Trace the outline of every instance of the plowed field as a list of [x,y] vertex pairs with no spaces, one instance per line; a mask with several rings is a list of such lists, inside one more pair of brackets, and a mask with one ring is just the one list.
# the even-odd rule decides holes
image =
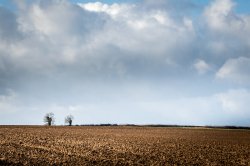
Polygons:
[[142,127],[67,127],[11,126],[0,126],[0,165],[246,165],[250,166],[250,130],[230,130],[214,129],[192,128],[164,128]]

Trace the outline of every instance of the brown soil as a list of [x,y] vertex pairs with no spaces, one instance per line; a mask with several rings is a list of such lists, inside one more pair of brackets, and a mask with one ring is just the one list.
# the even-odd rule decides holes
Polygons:
[[213,129],[191,128],[163,128],[141,127],[61,127],[15,126],[0,126],[0,165],[246,165],[250,166],[250,131],[244,130],[229,130]]

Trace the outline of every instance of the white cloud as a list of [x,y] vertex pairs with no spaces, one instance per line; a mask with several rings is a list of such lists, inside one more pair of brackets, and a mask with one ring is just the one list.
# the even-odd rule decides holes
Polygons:
[[231,0],[215,0],[210,6],[206,8],[205,13],[204,13],[207,19],[208,23],[208,25],[215,29],[220,30],[226,30],[224,29],[227,25],[228,21],[232,15],[232,10],[235,5]]
[[212,67],[203,60],[199,59],[194,63],[194,68],[196,69],[199,74],[204,74],[210,70],[211,68]]
[[213,34],[217,35],[217,38],[223,37],[225,41],[228,40],[242,40],[247,43],[248,47],[250,43],[248,39],[244,36],[250,33],[250,16],[248,15],[242,15],[235,12],[235,8],[237,4],[232,0],[214,0],[211,4],[211,5],[205,8],[204,14],[207,24]]
[[92,3],[78,3],[79,6],[86,10],[93,12],[102,12],[107,14],[113,18],[114,19],[116,19],[118,17],[126,17],[129,12],[132,8],[133,10],[134,5],[120,4],[114,3],[110,5],[100,2],[96,2]]
[[244,89],[239,89],[237,90],[230,90],[226,93],[218,94],[216,96],[221,104],[224,111],[228,113],[234,114],[237,116],[248,116],[249,118],[250,113],[249,109],[250,93],[248,90]]
[[236,59],[230,59],[225,62],[225,63],[219,70],[216,74],[217,78],[224,80],[230,81],[235,83],[244,84],[249,84],[250,82],[250,76],[249,78],[250,72],[250,58],[242,57],[240,57]]

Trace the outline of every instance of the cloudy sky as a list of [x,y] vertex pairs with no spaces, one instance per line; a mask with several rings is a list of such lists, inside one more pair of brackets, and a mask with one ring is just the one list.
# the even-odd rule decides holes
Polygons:
[[0,0],[0,124],[43,124],[43,116],[48,112],[54,112],[56,125],[64,124],[64,116],[71,114],[75,117],[73,124],[128,123],[141,124],[218,125],[233,125],[250,126],[250,2],[243,0],[139,0],[120,1],[110,0],[103,1],[85,0]]

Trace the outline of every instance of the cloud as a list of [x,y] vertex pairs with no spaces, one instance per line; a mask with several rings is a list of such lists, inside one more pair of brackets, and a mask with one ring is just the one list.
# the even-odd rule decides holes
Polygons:
[[[143,75],[147,74],[146,70],[151,70],[153,75],[162,70],[170,70],[172,66],[177,66],[182,62],[182,58],[184,54],[189,52],[190,43],[194,40],[195,36],[192,20],[186,17],[179,20],[181,21],[175,21],[167,11],[162,9],[156,9],[148,11],[144,11],[142,7],[131,4],[114,4],[110,5],[101,3],[73,4],[66,1],[35,1],[27,3],[20,2],[16,18],[13,19],[17,27],[17,32],[23,37],[19,40],[14,41],[10,44],[5,44],[1,41],[2,63],[10,63],[13,67],[12,71],[19,72],[19,71],[44,75],[51,75],[64,65],[67,73],[78,73],[81,67],[81,73],[86,72],[90,72],[99,75],[103,75],[112,73],[118,77],[127,74],[132,75],[136,73]],[[10,28],[10,34],[16,34]],[[176,49],[176,42],[180,48],[182,49]]]
[[0,114],[4,114],[16,112],[17,108],[16,107],[16,103],[17,105],[16,101],[18,97],[17,97],[18,95],[12,90],[8,89],[6,93],[4,94],[0,94]]
[[215,77],[232,83],[239,84],[248,84],[248,81],[245,75],[248,68],[247,65],[239,66],[244,64],[249,62],[242,62],[248,59],[250,55],[249,53],[250,43],[248,38],[246,38],[246,35],[250,34],[249,27],[250,23],[250,19],[249,15],[245,14],[240,14],[236,12],[236,8],[238,4],[234,1],[230,0],[215,0],[209,5],[204,9],[203,16],[204,17],[206,26],[205,31],[206,40],[204,44],[207,44],[204,48],[204,52],[207,52],[207,56],[205,60],[211,64],[214,68],[219,70],[215,73]]
[[237,90],[229,90],[227,93],[221,94],[216,95],[221,104],[224,111],[234,114],[237,116],[249,116],[250,112],[248,108],[249,103],[248,102],[250,99],[250,93],[248,90],[244,89],[241,89]]
[[[94,3],[90,3],[84,4],[78,3],[78,5],[87,10],[94,12],[100,13],[105,13],[109,15],[113,19],[109,23],[108,29],[103,30],[109,32],[109,29],[113,30],[115,34],[107,34],[121,38],[117,38],[121,40],[123,36],[127,40],[129,40],[133,44],[142,43],[146,44],[148,42],[153,41],[157,38],[160,33],[163,35],[169,35],[168,31],[174,31],[178,34],[178,31],[184,31],[189,28],[190,31],[192,31],[192,21],[186,17],[183,21],[182,19],[182,24],[176,25],[177,23],[171,18],[166,10],[152,10],[145,12],[142,7],[134,5],[126,4],[115,4],[109,5],[98,2]],[[120,44],[115,41],[110,40],[105,42],[112,42],[112,44]],[[121,48],[127,44],[122,43],[118,46]],[[140,31],[142,34],[140,35],[136,33]],[[126,26],[122,28],[118,28],[122,26]],[[126,33],[124,35],[124,29]],[[124,39],[119,41],[122,42]]]
[[194,63],[194,67],[197,71],[199,74],[204,74],[211,69],[210,65],[208,64],[203,60],[200,59],[198,60]]
[[79,6],[86,10],[93,12],[102,12],[107,14],[113,18],[114,19],[116,19],[117,16],[122,17],[126,17],[126,13],[128,14],[130,10],[135,6],[133,5],[123,4],[119,4],[115,3],[110,5],[103,3],[99,2],[96,2],[92,3],[78,3]]
[[224,80],[227,80],[235,83],[244,84],[249,84],[250,82],[250,77],[249,79],[250,71],[250,58],[242,57],[241,57],[234,59],[230,59],[225,62],[225,63],[219,70],[216,74],[217,78]]
[[[215,0],[208,6],[206,8],[203,14],[206,21],[206,25],[208,26],[208,32],[210,35],[214,35],[214,39],[216,39],[216,47],[219,48],[225,47],[225,50],[234,50],[238,48],[237,52],[240,52],[240,49],[246,49],[245,47],[249,48],[249,39],[245,37],[245,35],[250,34],[249,28],[250,24],[250,16],[248,15],[239,14],[235,12],[235,9],[237,5],[234,1],[230,0]],[[241,56],[243,55],[238,55]]]
[[[246,85],[248,85],[250,46],[249,34],[250,16],[239,14],[234,10],[237,6],[236,2],[228,0],[213,0],[202,12],[196,3],[190,1],[158,0],[160,1],[147,0],[134,3],[120,3],[106,4],[102,2],[74,3],[64,0],[38,0],[34,1],[15,1],[17,9],[13,10],[0,6],[0,92],[4,92],[8,89],[12,89],[17,94],[22,96],[12,100],[18,101],[18,112],[26,110],[25,114],[31,114],[36,117],[43,116],[44,110],[66,113],[75,110],[79,115],[88,112],[89,122],[91,122],[91,113],[98,116],[99,121],[113,118],[124,122],[131,119],[130,115],[134,115],[133,121],[140,123],[164,123],[165,119],[177,123],[184,123],[203,124],[212,122],[220,124],[227,123],[231,117],[235,121],[241,119],[235,114],[224,112],[229,106],[224,105],[226,100],[230,101],[249,91]],[[234,110],[247,107],[247,103],[238,103]],[[10,105],[3,96],[2,105],[7,109]],[[233,92],[227,90],[240,88],[246,91]],[[102,111],[110,113],[110,118],[105,115]],[[224,80],[218,83],[215,79]],[[248,114],[247,110],[241,114]],[[228,81],[233,83],[228,85]]]
[[21,35],[18,31],[18,25],[16,21],[16,19],[17,19],[15,14],[11,12],[7,9],[3,8],[5,7],[0,6],[0,36],[1,40],[3,40],[7,42],[10,42],[17,39],[21,37]]
[[232,22],[232,24],[233,26],[235,22],[233,22],[231,21],[236,21],[234,15],[233,10],[232,10],[235,5],[231,0],[215,0],[210,6],[206,8],[205,13],[204,13],[207,19],[208,25],[212,28],[218,30],[224,31],[225,29],[223,28],[227,27],[230,22]]
[[[160,75],[165,72],[169,73],[178,72],[183,72],[183,74],[188,74],[186,69],[193,65],[198,71],[198,73],[203,73],[208,68],[207,64],[214,66],[217,68],[229,58],[234,58],[248,52],[249,46],[246,41],[248,40],[245,36],[237,35],[239,31],[248,32],[248,17],[239,15],[233,12],[234,2],[227,0],[222,1],[214,1],[204,10],[204,15],[211,30],[203,29],[199,26],[188,12],[184,11],[183,15],[176,17],[172,14],[178,12],[170,9],[173,5],[173,9],[188,7],[194,10],[198,7],[188,1],[179,4],[173,1],[145,1],[139,4],[123,3],[107,4],[99,2],[91,3],[83,3],[73,4],[66,1],[35,1],[27,3],[22,2],[18,11],[14,14],[10,11],[11,18],[14,29],[7,29],[1,28],[2,31],[10,30],[9,34],[23,37],[8,44],[1,41],[0,47],[2,68],[10,63],[14,68],[12,70],[38,73],[47,75],[51,75],[63,66],[67,71],[66,73],[78,72],[81,67],[81,73],[95,73],[96,75],[105,74],[110,75],[111,72],[118,77],[138,75]],[[233,28],[234,36],[238,37],[236,41],[232,40],[223,39],[220,35],[232,38],[232,33],[221,32],[218,36],[206,37],[218,32],[214,22],[222,23],[222,29]],[[244,26],[240,27],[228,26],[229,21],[233,25],[238,23],[230,20],[238,20],[234,17],[244,20]],[[201,33],[205,36],[204,40],[199,37]],[[229,15],[236,16],[224,19]],[[198,61],[194,64],[192,63],[198,59],[203,61]],[[245,44],[235,44],[236,42]]]

